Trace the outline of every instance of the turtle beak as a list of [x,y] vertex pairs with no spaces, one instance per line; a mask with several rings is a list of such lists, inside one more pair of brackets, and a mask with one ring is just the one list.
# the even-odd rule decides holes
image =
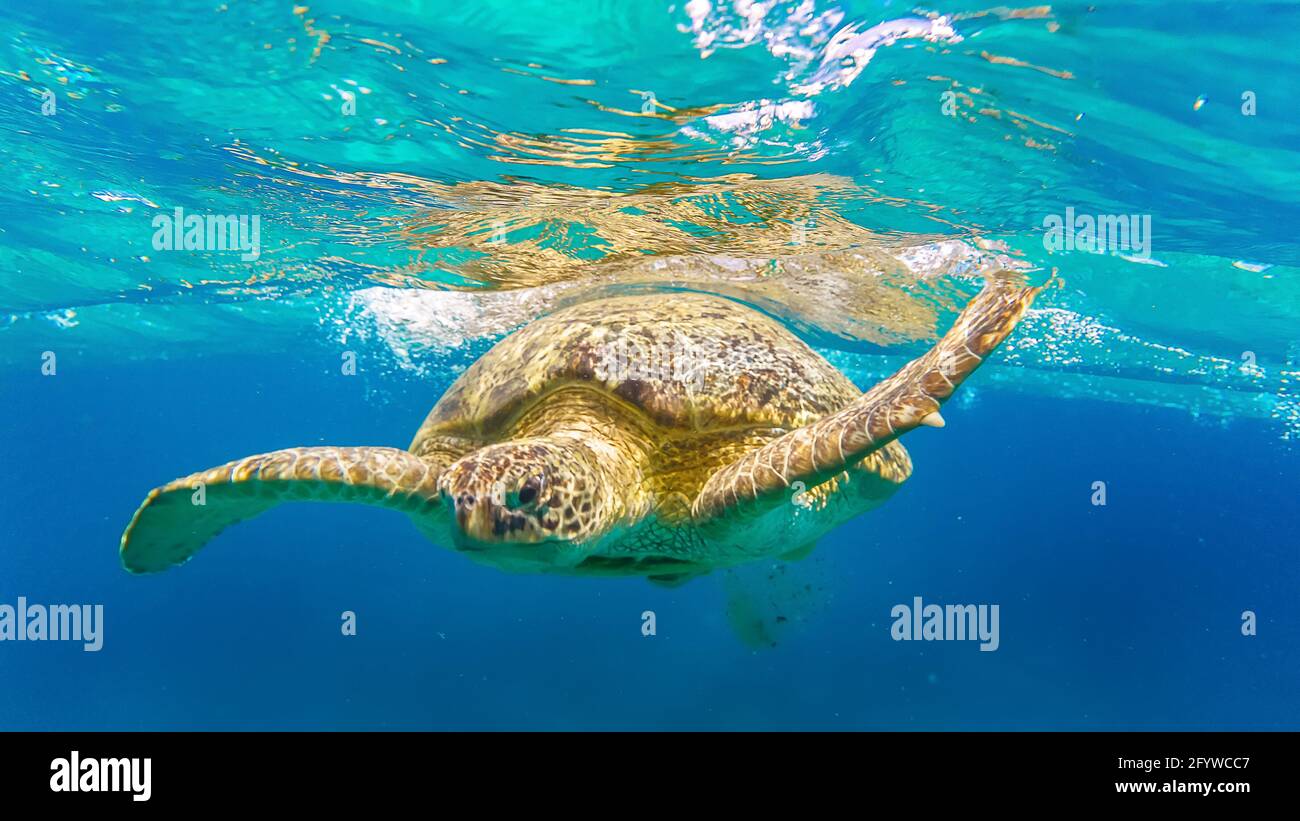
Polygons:
[[459,552],[466,554],[478,562],[505,569],[528,572],[544,571],[566,563],[567,557],[561,555],[561,545],[544,541],[535,541],[527,537],[519,538],[523,531],[511,532],[501,519],[487,512],[487,506],[479,504],[465,516],[457,512],[457,527],[452,530],[453,547]]
[[493,503],[492,499],[462,491],[450,500],[456,524],[458,539],[458,549],[467,550],[482,549],[485,544],[491,545],[519,542],[533,542],[532,531],[527,527],[528,521],[523,513]]
[[[466,539],[458,537],[468,537],[469,540],[483,542],[491,541],[492,521],[489,501],[485,499],[480,500],[471,492],[460,492],[448,500],[451,504],[456,524],[458,549],[471,549],[465,546]],[[444,498],[450,495],[444,493]]]
[[457,526],[465,532],[469,529],[471,518],[482,519],[481,513],[475,514],[476,498],[470,493],[461,493],[453,500],[454,510]]

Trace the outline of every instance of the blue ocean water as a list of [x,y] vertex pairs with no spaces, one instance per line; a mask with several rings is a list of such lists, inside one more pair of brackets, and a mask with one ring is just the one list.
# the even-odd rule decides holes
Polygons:
[[[1300,268],[1300,120],[1289,97],[1300,60],[1282,41],[1300,22],[1296,3],[1068,3],[1010,9],[965,3],[435,2],[33,4],[0,12],[0,152],[7,180],[0,197],[0,602],[103,604],[103,649],[67,642],[0,642],[0,729],[338,728],[938,729],[1289,728],[1300,726],[1300,554],[1296,539]],[[121,532],[149,488],[198,469],[281,447],[324,444],[404,446],[447,385],[494,341],[543,311],[613,291],[690,288],[732,295],[786,321],[864,388],[926,347],[987,273],[1003,267],[1054,280],[1011,339],[943,411],[949,426],[907,435],[917,473],[890,503],[832,533],[804,562],[751,568],[739,582],[784,602],[793,623],[772,648],[741,642],[726,615],[734,578],[718,573],[669,590],[640,580],[504,574],[426,542],[402,515],[363,506],[287,504],[229,530],[184,567],[153,576],[129,576],[116,555]],[[998,603],[1001,641],[993,653],[966,641],[893,641],[891,609],[919,597],[934,604]],[[176,211],[259,219],[257,258],[222,249],[167,250],[154,220]],[[1069,213],[1149,217],[1148,245],[1101,254],[1050,246],[1048,218]],[[341,633],[342,612],[356,613],[357,635]],[[644,611],[656,613],[656,635],[641,634]]]

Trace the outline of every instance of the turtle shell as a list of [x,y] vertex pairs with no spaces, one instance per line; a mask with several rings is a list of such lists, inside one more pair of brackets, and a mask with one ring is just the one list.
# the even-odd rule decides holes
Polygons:
[[410,449],[419,453],[422,441],[434,435],[468,436],[483,442],[509,439],[511,423],[552,391],[577,384],[589,387],[640,409],[655,425],[685,433],[742,428],[799,428],[845,406],[860,394],[851,381],[778,322],[738,302],[701,294],[681,292],[608,298],[575,305],[543,317],[503,339],[466,370],[446,391],[418,432]]

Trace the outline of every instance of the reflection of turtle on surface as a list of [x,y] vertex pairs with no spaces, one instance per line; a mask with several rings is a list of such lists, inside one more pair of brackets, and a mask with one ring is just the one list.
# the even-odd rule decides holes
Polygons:
[[[121,561],[132,572],[158,571],[185,561],[226,527],[287,501],[353,501],[407,512],[430,539],[485,563],[511,570],[601,575],[642,575],[666,584],[761,557],[802,557],[825,532],[886,500],[911,473],[910,460],[898,437],[920,425],[943,426],[939,406],[1011,331],[1039,289],[991,280],[932,349],[865,393],[779,323],[731,300],[691,293],[615,297],[578,305],[541,318],[498,343],[453,383],[417,432],[409,451],[383,447],[302,447],[253,456],[174,481],[151,492],[122,536]],[[619,366],[635,352],[669,349],[695,356],[689,368]],[[204,505],[190,498],[202,483]]]

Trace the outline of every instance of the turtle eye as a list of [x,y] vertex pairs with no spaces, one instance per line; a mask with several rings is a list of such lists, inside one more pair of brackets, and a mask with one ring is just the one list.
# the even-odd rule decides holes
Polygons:
[[518,492],[518,498],[520,503],[526,505],[531,504],[535,502],[541,490],[542,484],[542,477],[535,475],[528,478]]

